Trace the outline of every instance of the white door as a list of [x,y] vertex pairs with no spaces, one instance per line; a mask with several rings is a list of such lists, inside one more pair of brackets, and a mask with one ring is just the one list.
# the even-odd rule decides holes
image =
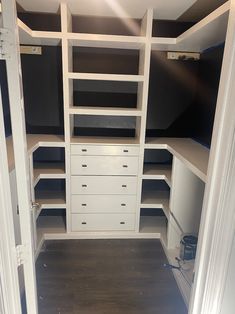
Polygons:
[[37,295],[36,286],[35,265],[33,247],[33,229],[31,223],[31,209],[32,205],[30,189],[29,172],[25,124],[24,104],[22,82],[19,39],[17,22],[16,5],[15,0],[2,0],[2,16],[3,20],[2,45],[2,50],[6,59],[7,76],[9,96],[12,131],[15,165],[18,203],[19,211],[21,236],[22,244],[19,248],[24,269],[25,292],[26,296],[27,313],[31,314],[35,314],[38,312],[37,307]]

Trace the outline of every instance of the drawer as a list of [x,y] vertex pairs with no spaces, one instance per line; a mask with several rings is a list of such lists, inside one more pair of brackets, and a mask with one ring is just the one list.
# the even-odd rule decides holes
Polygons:
[[135,229],[135,214],[72,214],[72,231],[130,231]]
[[137,177],[125,177],[95,176],[71,176],[71,190],[72,194],[131,194],[136,194],[137,188]]
[[71,174],[74,175],[138,175],[138,157],[133,157],[111,156],[79,156],[73,155],[75,156],[71,156]]
[[119,212],[134,213],[136,210],[136,195],[71,195],[71,209],[72,213],[98,213],[96,212],[103,213],[121,213]]
[[101,145],[88,145],[72,144],[71,147],[71,155],[110,155],[131,156],[138,156],[139,154],[139,146],[121,146]]

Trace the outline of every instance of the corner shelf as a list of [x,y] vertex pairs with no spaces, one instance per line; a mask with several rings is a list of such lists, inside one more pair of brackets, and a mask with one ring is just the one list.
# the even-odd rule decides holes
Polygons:
[[40,162],[35,162],[34,165],[34,186],[37,184],[40,179],[64,179],[66,178],[65,169],[65,165],[64,163],[52,162],[48,163]]
[[144,167],[142,178],[142,179],[149,180],[165,180],[165,181],[171,188],[171,181],[172,167],[171,165],[157,164],[145,164]]
[[169,192],[167,191],[154,191],[149,190],[147,191],[143,191],[142,194],[141,204],[141,208],[155,208],[153,209],[161,208],[164,212],[164,213],[168,220],[169,218],[170,213],[169,202]]
[[62,191],[37,191],[37,195],[35,201],[35,202],[40,204],[40,210],[47,208],[45,209],[63,208],[61,209],[66,208],[65,193]]
[[159,238],[162,237],[163,234],[166,234],[166,219],[165,217],[149,216],[141,216],[140,219],[140,225],[139,232],[142,233],[146,233],[155,234],[159,236]]

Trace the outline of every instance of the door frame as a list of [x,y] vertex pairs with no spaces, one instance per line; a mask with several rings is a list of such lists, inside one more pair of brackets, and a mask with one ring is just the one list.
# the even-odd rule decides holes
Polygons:
[[234,103],[235,95],[235,0],[231,0],[224,54],[217,104],[212,141],[205,194],[199,236],[198,249],[195,266],[195,280],[192,291],[192,295],[189,310],[189,314],[220,314],[226,282],[228,270],[235,230],[235,107]]
[[18,205],[20,221],[21,241],[20,251],[24,272],[25,293],[26,297],[27,312],[31,314],[38,314],[36,279],[33,236],[32,217],[32,202],[30,190],[29,167],[29,163],[27,151],[27,146],[25,122],[24,103],[20,53],[19,32],[17,22],[17,13],[15,0],[2,0],[2,13],[4,33],[3,44],[4,50],[6,54],[6,60],[7,78],[10,109],[11,122],[15,164]]

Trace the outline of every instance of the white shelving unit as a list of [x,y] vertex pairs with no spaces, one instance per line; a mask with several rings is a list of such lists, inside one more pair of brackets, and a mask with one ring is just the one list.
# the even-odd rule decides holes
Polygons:
[[[170,262],[173,262],[175,257],[178,253],[179,234],[187,230],[183,226],[193,224],[190,214],[187,221],[179,220],[180,211],[183,199],[188,206],[193,199],[199,188],[200,200],[194,203],[200,208],[203,195],[203,188],[207,179],[207,169],[209,157],[209,150],[191,139],[185,138],[146,138],[146,125],[151,52],[154,50],[169,51],[201,52],[208,48],[223,42],[226,34],[229,9],[229,1],[204,19],[176,38],[154,38],[152,34],[153,10],[149,9],[142,20],[140,36],[127,36],[73,33],[71,23],[72,16],[66,3],[61,3],[61,32],[50,32],[34,31],[18,19],[20,43],[24,45],[62,45],[63,86],[64,104],[64,136],[54,135],[27,135],[28,151],[31,168],[31,187],[35,195],[34,187],[42,179],[62,179],[66,181],[66,192],[37,191],[36,196],[32,194],[32,199],[40,205],[35,215],[35,221],[37,228],[37,256],[45,238],[55,239],[88,238],[105,238],[140,237],[160,238]],[[100,153],[100,146],[107,151],[117,146],[122,149],[122,156],[134,147],[139,149],[137,156],[138,170],[135,175],[111,176],[115,180],[117,176],[122,180],[133,178],[136,182],[132,184],[120,181],[123,189],[130,188],[136,200],[135,207],[127,214],[122,210],[119,216],[115,213],[119,220],[118,226],[111,213],[96,212],[111,222],[116,229],[102,230],[102,226],[98,226],[99,232],[89,229],[88,222],[84,218],[81,222],[83,229],[72,230],[72,221],[80,216],[71,211],[72,185],[71,158],[71,146],[81,147],[87,151],[92,145],[97,153],[89,155],[95,160],[96,156],[105,156]],[[111,81],[127,83],[132,81],[138,85],[138,98],[136,108],[127,108],[103,107],[73,106],[73,80],[100,81]],[[106,48],[119,49],[133,49],[139,51],[139,74],[82,73],[73,71],[72,47]],[[135,137],[75,136],[73,118],[77,115],[128,117],[136,117]],[[32,163],[32,155],[40,147],[63,147],[65,151],[65,164],[52,164]],[[144,156],[145,150],[157,150],[160,149],[168,150],[173,156],[173,165],[149,164],[144,164]],[[186,281],[192,282],[193,264],[187,272],[185,284],[184,276],[177,279],[187,302],[189,301],[191,286]],[[164,180],[167,184],[170,191],[144,190],[144,180]],[[54,216],[39,216],[42,209],[66,209],[66,218]],[[8,137],[7,142],[9,166],[9,172],[14,168],[14,155],[12,143],[12,139]],[[192,187],[192,193],[184,198],[180,186],[179,176],[185,176],[188,188]],[[140,216],[141,209],[162,209],[165,216]],[[99,177],[101,181],[100,187],[105,186],[105,173],[101,176],[94,173],[92,177]],[[113,195],[117,195],[115,191],[115,181],[108,187],[113,189]],[[81,188],[89,189],[90,185],[83,182]],[[88,167],[85,158],[82,165],[84,169]],[[91,175],[80,175],[80,179],[86,177],[92,179]],[[85,196],[90,194],[77,192],[77,195]],[[176,229],[182,223],[181,230],[173,230],[173,225]],[[123,163],[122,168],[128,168],[127,163]],[[82,152],[76,155],[83,156]],[[196,211],[194,206],[191,211]],[[187,231],[192,231],[189,227]]]

